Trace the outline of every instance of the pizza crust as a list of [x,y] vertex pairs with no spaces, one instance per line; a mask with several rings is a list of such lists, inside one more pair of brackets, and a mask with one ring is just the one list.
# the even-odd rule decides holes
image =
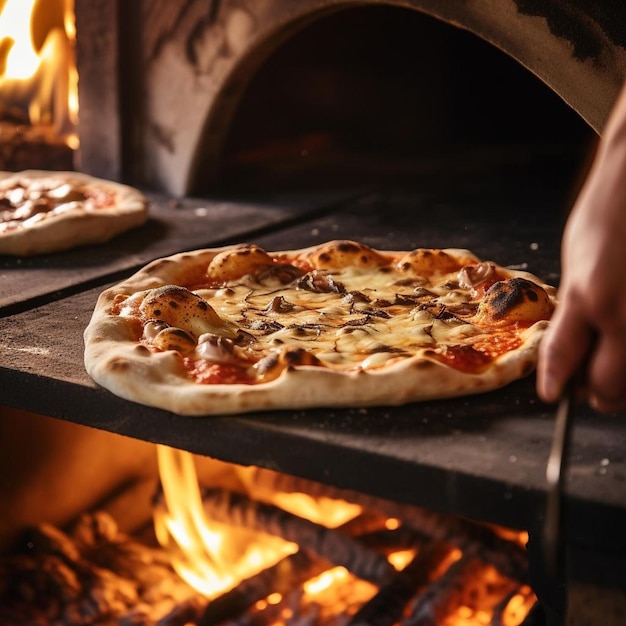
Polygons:
[[[434,358],[432,348],[421,348],[416,354],[377,369],[350,371],[304,365],[285,368],[275,380],[254,384],[199,384],[188,378],[176,352],[153,352],[137,341],[128,319],[110,313],[116,297],[125,296],[171,284],[195,284],[200,282],[208,265],[226,247],[183,253],[154,261],[123,282],[104,291],[100,296],[85,334],[85,367],[93,380],[122,398],[185,415],[226,415],[277,409],[300,409],[320,407],[364,407],[382,405],[394,405],[480,393],[493,390],[529,374],[535,367],[539,342],[548,324],[546,320],[538,321],[523,331],[521,345],[497,358],[481,373],[468,373],[448,366]],[[478,259],[468,250],[447,249],[445,253],[465,259]],[[524,272],[508,272],[516,276],[537,278]],[[552,299],[555,289],[543,284]],[[294,250],[272,254],[289,256]]]
[[27,186],[37,181],[51,179],[60,184],[76,185],[81,188],[103,191],[111,195],[114,200],[111,206],[87,211],[78,206],[57,215],[51,215],[26,227],[20,227],[0,234],[0,254],[18,256],[29,256],[61,251],[84,245],[103,243],[117,235],[145,223],[148,212],[148,201],[142,193],[129,186],[76,172],[60,172],[33,170],[20,172],[0,172],[0,187],[17,183]]
[[96,382],[122,398],[184,415],[197,416],[240,414],[267,410],[345,407],[396,406],[414,402],[477,394],[499,388],[532,372],[536,363],[536,348],[547,323],[541,322],[528,330],[526,340],[521,347],[494,362],[493,366],[479,374],[469,374],[447,367],[425,354],[414,356],[381,370],[346,372],[307,366],[286,369],[273,381],[255,385],[200,385],[185,379],[177,358],[172,352],[154,354],[136,345],[121,345],[115,342],[116,335],[123,343],[124,329],[108,328],[108,338],[100,337],[98,331],[89,331],[86,336],[89,347],[86,357],[86,370]]

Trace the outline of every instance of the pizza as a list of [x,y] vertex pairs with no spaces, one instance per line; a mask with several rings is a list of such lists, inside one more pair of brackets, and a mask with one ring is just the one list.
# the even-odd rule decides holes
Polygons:
[[129,186],[80,173],[27,170],[18,173],[0,172],[0,254],[18,256],[28,256],[65,250],[83,245],[104,242],[125,231],[144,223],[147,218],[147,199],[137,190]]
[[269,252],[254,244],[191,251],[156,260],[122,282],[105,290],[99,297],[85,333],[85,367],[94,381],[123,398],[186,415],[223,415],[272,409],[390,405],[490,391],[529,374],[535,367],[538,344],[555,306],[555,289],[529,273],[481,260],[469,250],[421,248],[409,251],[381,251],[354,241],[336,240],[304,249]]

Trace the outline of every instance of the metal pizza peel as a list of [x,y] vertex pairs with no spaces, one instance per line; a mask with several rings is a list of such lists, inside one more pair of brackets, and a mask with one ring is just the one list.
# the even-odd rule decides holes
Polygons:
[[572,393],[566,390],[558,404],[556,414],[555,427],[551,449],[546,468],[547,492],[546,509],[543,530],[543,539],[544,561],[547,575],[562,580],[565,573],[564,534],[564,522],[563,499],[565,481],[568,463],[572,429]]

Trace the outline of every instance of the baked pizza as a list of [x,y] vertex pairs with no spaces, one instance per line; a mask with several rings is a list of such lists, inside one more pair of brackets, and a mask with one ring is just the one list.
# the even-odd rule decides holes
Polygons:
[[17,173],[0,172],[0,254],[19,256],[28,256],[65,250],[83,245],[104,242],[125,231],[144,223],[147,218],[147,199],[137,190],[129,186],[75,172],[61,172],[29,170]]
[[462,249],[417,249],[410,251],[380,251],[354,241],[338,240],[305,249],[269,252],[253,244],[192,251],[153,261],[128,279],[102,292],[85,333],[85,363],[88,373],[98,383],[123,398],[186,415],[233,414],[271,409],[392,405],[478,393],[498,388],[533,371],[539,342],[555,305],[555,289],[528,273],[499,266]]

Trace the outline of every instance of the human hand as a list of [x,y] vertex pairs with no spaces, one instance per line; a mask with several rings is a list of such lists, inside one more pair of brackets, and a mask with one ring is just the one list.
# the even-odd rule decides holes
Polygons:
[[602,412],[612,412],[626,409],[626,97],[623,96],[615,109],[591,171],[575,204],[565,228],[561,249],[562,279],[559,291],[559,304],[540,347],[537,377],[537,393],[546,402],[556,402],[570,379],[580,381],[579,393],[586,396],[591,406]]

